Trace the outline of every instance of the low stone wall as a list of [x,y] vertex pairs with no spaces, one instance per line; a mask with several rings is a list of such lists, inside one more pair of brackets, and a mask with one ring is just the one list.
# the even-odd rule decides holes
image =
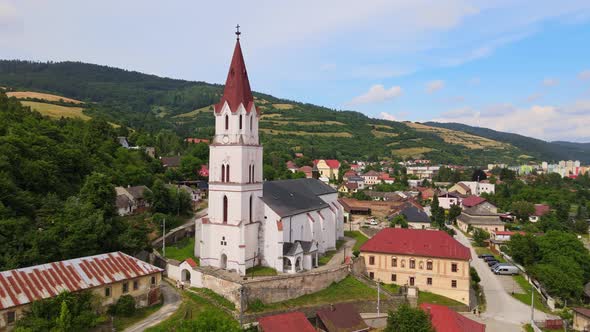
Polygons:
[[[180,226],[173,229],[168,232],[165,237],[166,239],[166,244],[173,244],[187,237],[194,237],[195,233],[195,223],[191,221],[191,223]],[[162,248],[162,242],[164,237],[160,237],[154,240],[153,240],[151,244],[153,248]]]

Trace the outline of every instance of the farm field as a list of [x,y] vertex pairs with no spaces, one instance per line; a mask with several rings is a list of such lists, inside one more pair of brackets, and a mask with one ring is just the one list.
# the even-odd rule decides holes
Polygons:
[[84,120],[89,120],[92,118],[82,113],[83,108],[79,107],[69,107],[38,102],[26,101],[20,102],[25,106],[31,107],[31,109],[36,111],[44,115],[54,118],[78,118]]
[[60,101],[77,104],[81,104],[84,102],[77,100],[57,95],[51,94],[43,93],[28,91],[16,91],[14,92],[7,92],[6,95],[10,97],[15,97],[18,99],[26,99],[28,98],[45,100],[50,101]]

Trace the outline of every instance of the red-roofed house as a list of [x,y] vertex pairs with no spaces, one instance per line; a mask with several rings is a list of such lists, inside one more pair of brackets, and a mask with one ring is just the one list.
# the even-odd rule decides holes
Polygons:
[[123,295],[131,295],[135,300],[137,306],[142,307],[159,302],[159,288],[163,270],[157,267],[120,252],[113,252],[98,255],[73,259],[0,272],[0,330],[10,329],[14,323],[28,311],[32,302],[54,297],[65,291],[70,292],[88,291],[94,294],[103,306],[113,305]]
[[210,144],[210,140],[209,139],[193,138],[186,138],[185,141],[189,143],[197,144],[200,143],[204,143],[208,145]]
[[345,172],[343,176],[343,179],[346,183],[350,177],[354,177],[358,175],[357,174],[356,172],[352,170],[349,170]]
[[313,168],[310,166],[303,166],[297,170],[306,174],[306,178],[312,178],[313,172]]
[[340,163],[338,160],[330,159],[326,160],[323,159],[319,160],[314,160],[314,165],[316,165],[321,176],[324,177],[331,179],[337,179],[339,175],[339,171]]
[[295,312],[291,312],[269,316],[258,318],[258,330],[261,332],[314,332],[316,331],[312,324],[308,321],[306,317],[302,312],[297,311]]
[[486,201],[486,199],[478,196],[472,195],[473,196],[469,196],[463,199],[461,203],[463,207],[467,208],[476,206]]
[[387,184],[393,184],[395,180],[394,178],[391,178],[389,173],[385,172],[380,172],[379,179],[381,181],[382,181]]
[[429,314],[432,325],[436,332],[485,332],[486,325],[470,319],[456,312],[445,306],[428,303],[421,303],[420,308]]
[[360,248],[361,254],[365,261],[367,272],[370,278],[386,283],[415,286],[422,290],[445,296],[469,305],[470,295],[470,279],[469,270],[471,257],[470,250],[445,232],[429,230],[394,228],[385,228],[370,239]]
[[420,193],[422,200],[432,200],[435,194],[435,190],[433,188],[425,187],[417,187],[417,189]]
[[364,180],[365,184],[370,186],[371,185],[377,184],[381,182],[379,179],[379,173],[373,170],[371,170],[367,172],[361,175],[361,176]]
[[534,213],[530,216],[529,217],[529,221],[535,223],[533,222],[538,222],[542,216],[546,215],[550,210],[550,206],[545,204],[535,204],[535,209]]
[[293,173],[297,172],[298,170],[298,166],[292,161],[287,161],[286,164],[286,168]]

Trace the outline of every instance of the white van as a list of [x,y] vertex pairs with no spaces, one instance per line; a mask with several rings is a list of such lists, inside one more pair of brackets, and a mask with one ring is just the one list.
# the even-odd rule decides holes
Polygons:
[[515,275],[519,274],[519,270],[516,266],[510,265],[504,265],[502,266],[498,266],[495,270],[494,268],[494,273],[498,275]]

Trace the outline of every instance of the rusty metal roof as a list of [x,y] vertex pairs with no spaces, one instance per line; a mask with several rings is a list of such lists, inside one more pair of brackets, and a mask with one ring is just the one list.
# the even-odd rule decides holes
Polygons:
[[65,291],[72,292],[80,291],[125,280],[162,272],[163,270],[157,267],[120,252],[103,254],[73,259],[0,272],[0,310],[30,303],[39,300],[53,297]]

